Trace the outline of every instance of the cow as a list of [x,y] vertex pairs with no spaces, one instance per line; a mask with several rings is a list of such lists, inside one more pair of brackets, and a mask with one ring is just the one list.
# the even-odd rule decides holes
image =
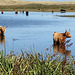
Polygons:
[[5,12],[2,10],[1,13],[2,14]]
[[4,35],[6,27],[0,26],[0,35]]
[[60,9],[60,11],[61,13],[65,13],[67,11],[64,9]]
[[69,32],[70,31],[66,31],[65,33],[54,32],[53,36],[53,40],[54,44],[60,43],[58,44],[64,44],[66,38],[71,38],[71,36]]
[[18,11],[15,10],[15,14],[18,14]]

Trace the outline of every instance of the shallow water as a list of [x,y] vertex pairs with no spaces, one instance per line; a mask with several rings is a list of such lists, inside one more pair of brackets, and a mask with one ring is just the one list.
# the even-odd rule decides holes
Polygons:
[[[66,28],[68,31],[70,28],[70,32],[72,36],[71,39],[70,43],[74,43],[73,44],[70,48],[67,49],[70,50],[71,50],[71,54],[74,55],[75,55],[75,34],[74,36],[75,28],[75,17],[59,17],[54,15],[75,15],[75,12],[68,12],[64,13],[56,12],[53,13],[49,12],[29,12],[29,16],[26,16],[25,12],[24,14],[19,12],[20,13],[16,14],[13,12],[4,12],[4,14],[0,14],[0,25],[3,26],[7,27],[6,30],[5,36],[3,42],[1,41],[0,45],[0,49],[3,50],[4,50],[5,47],[6,49],[7,55],[11,50],[15,50],[15,52],[17,52],[21,53],[21,50],[25,51],[32,50],[30,49],[31,47],[33,51],[34,48],[33,47],[34,45],[36,52],[40,53],[42,52],[51,45],[53,44],[53,33],[56,32],[65,32]],[[52,49],[52,53],[54,53],[53,51]],[[53,50],[53,47],[52,48]]]

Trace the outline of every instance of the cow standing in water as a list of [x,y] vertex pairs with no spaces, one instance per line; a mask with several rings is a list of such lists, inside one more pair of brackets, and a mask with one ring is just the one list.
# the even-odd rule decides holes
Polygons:
[[2,14],[5,12],[2,10],[1,13]]
[[4,35],[6,27],[4,27],[0,26],[0,35]]
[[53,40],[54,44],[59,44],[57,43],[61,44],[64,44],[66,38],[71,38],[71,36],[69,32],[69,31],[64,32],[66,33],[62,33],[54,32],[53,36]]
[[15,11],[15,14],[18,14],[18,11]]

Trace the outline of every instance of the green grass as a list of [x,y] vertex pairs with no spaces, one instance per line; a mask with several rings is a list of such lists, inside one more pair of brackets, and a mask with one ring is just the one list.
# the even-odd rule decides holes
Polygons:
[[17,54],[14,54],[14,51],[12,51],[7,55],[6,56],[6,51],[0,50],[0,75],[74,75],[75,73],[75,62],[74,57],[70,55],[71,56],[67,56],[67,59],[65,56],[62,58],[63,57],[55,54],[51,55],[50,52],[47,54],[46,53],[45,55],[46,50],[48,50],[48,47],[45,51],[45,52],[44,52],[41,54],[34,52],[30,51],[32,52],[23,52],[22,50],[22,52],[19,56],[17,52]]

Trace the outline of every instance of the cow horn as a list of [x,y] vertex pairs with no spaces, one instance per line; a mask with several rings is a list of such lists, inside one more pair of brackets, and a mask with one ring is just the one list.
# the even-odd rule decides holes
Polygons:
[[67,30],[64,31],[67,32]]
[[70,28],[69,31],[70,33]]

